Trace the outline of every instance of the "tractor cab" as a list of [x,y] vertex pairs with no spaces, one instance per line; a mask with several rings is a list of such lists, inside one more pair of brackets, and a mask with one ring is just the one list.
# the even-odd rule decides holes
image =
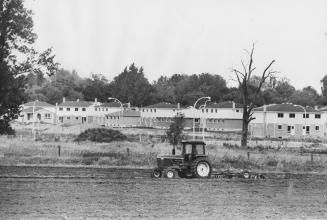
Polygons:
[[189,162],[194,160],[199,157],[205,157],[205,152],[206,154],[205,147],[205,142],[201,141],[182,141],[182,150],[181,155],[183,155],[185,162]]

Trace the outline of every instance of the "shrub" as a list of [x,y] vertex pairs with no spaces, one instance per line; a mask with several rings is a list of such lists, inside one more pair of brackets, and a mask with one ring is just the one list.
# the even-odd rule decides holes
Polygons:
[[223,145],[223,147],[230,149],[240,149],[240,146],[237,144],[233,144],[224,142]]
[[110,129],[102,128],[96,128],[92,129],[88,129],[78,135],[78,137],[74,140],[78,142],[83,141],[102,142],[107,142],[119,141],[123,141],[127,139],[127,137],[119,131]]

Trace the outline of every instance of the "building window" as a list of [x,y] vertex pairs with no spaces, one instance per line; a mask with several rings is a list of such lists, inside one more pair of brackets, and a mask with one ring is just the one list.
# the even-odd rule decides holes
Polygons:
[[152,109],[150,109],[150,112],[152,112]]
[[78,111],[78,108],[75,108],[75,111]]
[[82,108],[82,111],[86,111],[86,108]]
[[319,114],[315,114],[315,118],[321,119],[319,118],[321,118],[321,115]]
[[64,109],[61,107],[60,106],[59,111],[62,111]]
[[70,116],[67,116],[67,120],[71,119],[70,118]]
[[289,133],[290,135],[291,131],[291,126],[287,126],[287,133]]
[[204,113],[204,109],[202,109],[203,114]]
[[154,112],[156,112],[156,109],[154,109]]
[[95,111],[97,111],[97,108],[95,108]]
[[278,125],[278,128],[279,130],[282,129],[282,125]]
[[48,113],[45,114],[45,119],[51,119],[51,115]]
[[318,132],[319,130],[319,126],[315,126],[315,128]]
[[106,108],[106,111],[108,111],[108,108]]
[[217,109],[215,109],[216,114],[217,113]]
[[211,113],[213,113],[213,109],[211,109]]
[[309,114],[303,114],[303,118],[309,118]]
[[210,109],[206,109],[207,114],[209,110]]
[[142,112],[144,112],[144,109],[142,109]]
[[193,121],[195,121],[195,123],[199,123],[200,119],[199,121],[199,118],[197,118]]
[[76,117],[74,118],[77,120],[80,118]]
[[295,118],[295,113],[290,113],[289,116],[289,118]]
[[236,109],[236,112],[239,112],[239,109]]
[[284,114],[282,113],[278,113],[278,118],[283,118]]
[[70,111],[70,108],[65,109],[68,111]]

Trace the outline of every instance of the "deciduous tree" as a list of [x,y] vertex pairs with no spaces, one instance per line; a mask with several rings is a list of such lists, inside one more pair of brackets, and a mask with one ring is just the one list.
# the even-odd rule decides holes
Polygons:
[[25,78],[24,74],[32,72],[38,73],[42,71],[50,75],[54,73],[58,65],[57,63],[54,63],[54,57],[51,53],[51,48],[41,53],[36,52],[32,46],[36,39],[36,35],[33,31],[33,27],[32,12],[24,7],[22,0],[0,0],[0,134],[13,133],[9,123],[10,121],[18,116],[20,110],[19,106],[24,100],[25,95],[24,94]]
[[253,114],[253,109],[255,106],[263,85],[266,81],[274,72],[271,67],[276,60],[273,60],[265,67],[261,74],[257,85],[251,84],[251,77],[254,76],[254,71],[257,69],[254,66],[254,60],[253,56],[254,52],[254,45],[253,43],[251,51],[246,50],[249,60],[247,64],[242,60],[241,61],[242,66],[244,70],[240,70],[233,68],[232,71],[235,75],[238,83],[242,98],[243,110],[243,118],[242,122],[243,122],[242,128],[241,145],[243,147],[247,147],[248,130],[248,126],[250,122],[254,119]]
[[185,125],[186,122],[183,114],[177,114],[174,118],[172,123],[170,124],[169,128],[166,133],[169,141],[173,146],[173,154],[175,154],[175,149],[176,145],[182,141],[183,137],[183,132]]

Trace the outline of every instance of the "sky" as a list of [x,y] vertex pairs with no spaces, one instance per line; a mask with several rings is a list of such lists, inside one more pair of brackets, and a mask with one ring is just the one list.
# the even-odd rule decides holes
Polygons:
[[255,42],[254,62],[258,75],[274,59],[273,69],[279,72],[276,76],[290,79],[291,84],[300,89],[306,86],[312,86],[320,92],[320,81],[327,72],[327,0],[246,0],[91,0],[26,0],[25,5],[34,11],[34,30],[38,37],[36,48],[42,51],[52,46],[57,60],[63,68],[70,70],[74,69],[83,77],[90,77],[91,73],[102,74],[111,80],[120,73],[127,66],[134,62],[137,66],[143,66],[145,75],[151,82],[158,79],[161,75],[170,76],[176,73],[195,74],[206,72],[223,76],[229,86],[235,85],[235,77],[231,71],[232,67],[241,69],[240,60],[247,60],[245,49],[250,49]]

